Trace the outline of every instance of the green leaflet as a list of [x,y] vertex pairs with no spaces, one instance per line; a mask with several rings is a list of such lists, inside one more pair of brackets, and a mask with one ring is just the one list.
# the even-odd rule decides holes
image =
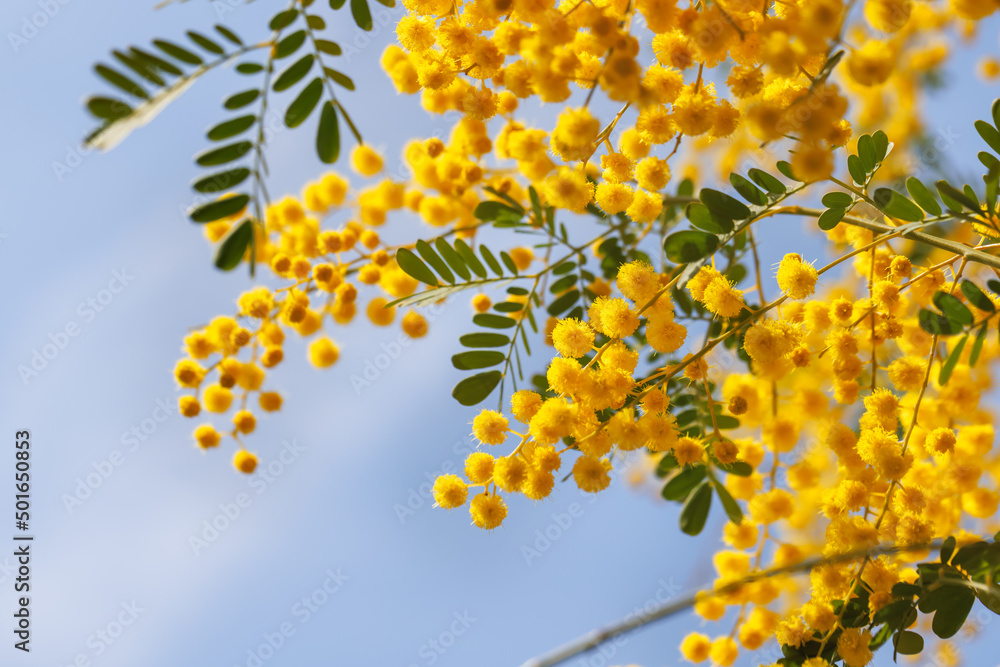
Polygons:
[[664,241],[664,250],[669,260],[678,264],[694,262],[709,256],[719,248],[719,239],[716,235],[696,230],[686,230],[670,234]]
[[492,350],[463,351],[452,356],[452,363],[455,368],[461,370],[473,370],[485,368],[501,364],[506,360],[506,356],[504,352]]
[[244,219],[230,230],[222,239],[219,244],[214,261],[216,267],[225,271],[233,270],[241,261],[250,245],[253,237],[253,222],[249,219]]
[[465,378],[454,387],[452,395],[459,403],[465,406],[473,406],[485,400],[502,379],[503,375],[500,371],[492,370]]
[[891,217],[911,222],[923,220],[924,212],[914,203],[904,196],[888,188],[877,188],[874,193],[872,199],[882,212]]
[[214,222],[223,218],[232,216],[238,213],[244,209],[249,201],[249,195],[243,194],[239,194],[231,197],[225,197],[196,208],[189,213],[189,217],[195,222],[202,223]]
[[371,14],[366,0],[350,0],[350,6],[353,17],[356,23],[362,30],[369,31],[372,29],[373,25]]
[[231,138],[251,128],[256,123],[256,116],[252,114],[240,116],[221,123],[209,129],[206,135],[209,140],[214,141],[220,141]]
[[323,104],[316,138],[316,150],[321,161],[327,164],[332,164],[338,159],[340,150],[340,142],[339,125],[335,108],[332,102],[328,101]]
[[396,254],[396,261],[400,269],[412,277],[431,286],[438,286],[438,280],[432,271],[428,268],[424,262],[411,251],[405,248],[399,248]]
[[710,510],[712,497],[712,487],[707,480],[701,482],[688,497],[682,508],[680,516],[680,527],[683,532],[692,536],[700,534],[704,527]]
[[318,76],[309,82],[300,92],[296,99],[291,103],[286,111],[284,119],[285,125],[290,128],[296,127],[306,120],[311,114],[317,105],[322,96],[323,86],[322,81]]

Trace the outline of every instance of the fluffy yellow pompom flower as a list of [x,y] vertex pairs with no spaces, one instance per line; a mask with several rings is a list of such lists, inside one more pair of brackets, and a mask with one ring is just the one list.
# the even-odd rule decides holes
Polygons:
[[832,151],[821,144],[799,144],[794,153],[791,162],[794,175],[805,182],[814,182],[824,180],[832,175],[834,167],[834,160]]
[[634,196],[634,192],[631,187],[623,183],[615,183],[606,181],[599,184],[596,189],[596,202],[598,206],[608,214],[617,214],[627,209],[632,203]]
[[328,338],[319,338],[310,345],[309,352],[309,359],[312,364],[319,368],[326,368],[333,365],[339,359],[339,350],[335,344]]
[[645,141],[656,144],[666,143],[676,136],[678,128],[672,116],[665,105],[649,105],[640,111],[635,126]]
[[546,445],[544,446],[536,447],[532,459],[532,465],[538,469],[550,472],[557,470],[561,467],[561,456],[553,445]]
[[872,415],[883,427],[890,431],[895,430],[897,423],[897,418],[899,407],[899,402],[897,397],[890,391],[884,388],[878,388],[870,395],[863,400],[866,411]]
[[601,157],[601,164],[603,171],[602,175],[605,180],[614,183],[621,183],[626,182],[632,179],[635,163],[632,159],[621,153],[610,153]]
[[740,524],[735,524],[731,522],[727,522],[723,529],[723,538],[726,543],[738,549],[748,549],[757,544],[759,532],[757,526],[747,520],[743,520]]
[[695,301],[704,302],[704,293],[709,284],[715,280],[721,277],[721,273],[711,266],[704,266],[685,284]]
[[743,576],[749,571],[750,565],[750,557],[747,553],[736,551],[719,551],[713,557],[713,564],[720,578],[730,580],[739,578]]
[[207,357],[215,351],[215,346],[204,332],[197,331],[188,335],[184,340],[187,351],[190,356],[195,359],[203,359]]
[[362,144],[355,147],[352,152],[351,159],[352,167],[359,173],[365,176],[372,176],[379,172],[383,167],[383,159],[376,151],[366,144]]
[[473,425],[473,434],[482,444],[491,445],[501,444],[506,438],[509,431],[508,419],[496,411],[490,410],[483,410],[474,418]]
[[687,331],[685,326],[673,321],[658,318],[647,323],[646,332],[647,340],[651,348],[663,353],[670,353],[679,349],[686,339]]
[[937,428],[930,432],[925,439],[925,446],[932,451],[938,454],[945,454],[953,451],[957,440],[955,433],[951,429],[945,428]]
[[402,324],[403,331],[411,338],[419,338],[425,336],[428,330],[428,324],[426,319],[419,313],[415,311],[410,311],[403,317]]
[[222,437],[211,424],[204,424],[197,427],[194,433],[194,436],[199,446],[204,449],[218,446]]
[[677,440],[672,450],[673,454],[679,465],[683,466],[701,461],[705,450],[703,444],[694,438],[686,437],[682,437]]
[[512,395],[511,400],[511,411],[514,416],[519,422],[527,424],[537,413],[543,402],[541,396],[536,392],[529,390],[519,390]]
[[661,190],[666,186],[672,176],[667,161],[654,156],[650,156],[643,159],[637,164],[635,172],[637,182],[643,189],[654,192]]
[[491,530],[501,525],[507,514],[507,506],[499,495],[480,494],[475,496],[470,503],[470,511],[474,524],[478,527],[485,530]]
[[986,17],[993,13],[997,8],[996,2],[989,0],[951,0],[949,4],[952,10],[960,17],[964,19],[974,20],[978,20]]
[[478,294],[473,297],[472,302],[473,309],[478,313],[484,313],[488,311],[492,304],[490,298],[484,294]]
[[196,397],[192,396],[182,396],[178,402],[178,407],[179,411],[183,416],[191,418],[196,416],[200,413],[201,407]]
[[579,358],[590,352],[593,346],[595,334],[593,330],[585,323],[573,318],[568,318],[559,321],[552,332],[552,342],[557,351],[563,356],[569,358]]
[[596,493],[606,488],[610,483],[610,472],[612,467],[610,461],[586,456],[581,456],[574,465],[572,472],[575,481],[580,489],[587,492]]
[[248,474],[253,473],[257,465],[257,457],[253,454],[244,450],[238,450],[235,455],[233,461],[234,466],[241,472]]
[[[694,608],[695,613],[706,620],[718,620],[725,614],[726,608],[725,603],[716,597],[707,597],[695,603]],[[709,640],[705,637],[706,642]]]
[[272,412],[280,410],[283,400],[280,394],[276,392],[262,392],[259,397],[259,404],[262,410],[269,412]]
[[780,289],[792,299],[805,299],[814,293],[818,275],[817,270],[812,266],[804,262],[798,253],[788,253],[784,257],[779,265],[777,276],[777,281]]
[[624,130],[619,137],[619,149],[624,155],[633,160],[638,160],[647,156],[651,148],[650,144],[636,128],[631,127]]
[[468,489],[466,484],[458,476],[451,474],[439,476],[435,481],[432,491],[437,506],[447,509],[451,509],[462,506],[465,502],[467,498]]
[[574,359],[560,358],[553,359],[546,373],[547,380],[552,390],[560,394],[576,396],[584,391],[588,377],[583,371],[580,363]]
[[385,307],[388,302],[384,297],[376,297],[369,302],[366,311],[368,317],[370,321],[379,326],[387,326],[393,322],[396,310],[395,306],[389,307]]
[[189,359],[183,359],[176,364],[174,372],[175,378],[182,387],[195,388],[200,384],[205,374],[205,370],[197,363]]
[[869,40],[847,57],[847,70],[851,78],[862,86],[875,86],[884,83],[892,73],[895,66],[896,54],[892,46],[882,41]]
[[895,360],[889,365],[888,372],[889,379],[897,390],[904,391],[918,391],[922,385],[927,366],[926,361],[917,357],[905,356]]
[[978,488],[962,494],[961,502],[963,510],[972,516],[979,518],[986,519],[991,518],[996,512],[1000,503],[1000,495],[995,491],[987,489]]
[[634,333],[639,323],[638,317],[624,299],[617,298],[613,299],[598,299],[591,306],[598,314],[596,327],[603,333],[611,338],[627,338]]
[[1000,74],[1000,60],[994,57],[983,57],[978,64],[978,71],[981,78],[990,81],[994,81]]
[[871,636],[870,631],[854,628],[845,628],[837,640],[837,651],[848,667],[865,667],[872,659],[873,655],[869,647]]
[[872,298],[875,304],[881,312],[889,312],[899,301],[900,296],[898,285],[888,280],[877,280],[872,287]]
[[600,121],[591,115],[587,108],[566,109],[560,115],[550,138],[550,144],[553,152],[567,162],[571,162],[587,158],[592,151],[593,145],[600,131]]
[[216,413],[222,413],[229,409],[232,402],[233,396],[230,390],[220,385],[211,385],[205,391],[203,400],[206,410]]
[[472,452],[467,458],[465,462],[464,471],[470,481],[476,484],[483,484],[489,481],[493,474],[494,462],[494,457],[486,452]]
[[517,456],[507,456],[496,459],[493,472],[493,480],[499,489],[510,492],[515,492],[520,491],[522,486],[527,478],[529,467],[525,460]]
[[752,96],[759,92],[764,87],[764,74],[762,70],[758,68],[750,68],[742,66],[737,66],[732,69],[726,81],[731,93],[738,98],[743,98]]
[[801,341],[802,333],[795,324],[782,320],[760,320],[747,331],[744,340],[744,348],[748,355],[756,362],[762,364],[768,364],[772,363],[797,347]]
[[714,97],[703,87],[696,92],[693,87],[684,90],[673,104],[672,119],[680,133],[690,136],[696,136],[709,131],[712,127],[717,109]]
[[826,659],[819,657],[807,658],[802,664],[802,667],[830,667],[830,663]]
[[904,455],[895,434],[879,427],[865,429],[861,432],[857,444],[857,452],[861,459],[873,467],[880,477],[887,480],[898,481],[909,469],[913,461],[913,455],[908,452]]
[[648,263],[640,260],[621,265],[618,271],[616,283],[622,294],[640,306],[645,306],[656,294],[660,290],[659,275]]
[[533,500],[540,500],[549,496],[554,487],[555,481],[553,473],[543,469],[533,467],[528,470],[527,475],[521,487],[521,491],[527,497]]
[[[801,617],[796,616],[791,618],[787,618],[781,621],[778,626],[775,633],[775,637],[780,644],[795,647],[799,647],[812,638],[812,631],[805,623]],[[802,556],[797,556],[794,560],[798,560]]]
[[243,364],[236,375],[236,382],[241,388],[252,391],[258,390],[263,382],[265,375],[264,371],[254,364]]
[[737,316],[743,308],[743,292],[735,288],[733,284],[726,278],[720,275],[711,281],[706,287],[703,294],[704,305],[709,311],[721,317],[731,318]]
[[706,635],[699,633],[689,633],[683,640],[681,644],[680,649],[684,657],[689,661],[697,663],[705,661],[709,657],[712,646],[712,642]]
[[901,255],[897,255],[890,260],[889,271],[889,275],[896,280],[901,280],[909,277],[912,273],[913,267],[910,259]]
[[534,254],[530,247],[515,247],[510,250],[509,254],[512,260],[519,271],[525,271],[530,265],[534,258]]
[[256,418],[250,411],[242,410],[233,415],[233,422],[237,431],[244,434],[252,433],[255,429],[256,423]]
[[638,352],[632,349],[627,345],[618,340],[606,346],[601,362],[601,367],[607,369],[613,369],[621,371],[627,374],[633,373],[637,365],[639,357]]
[[749,504],[750,514],[754,522],[768,524],[791,516],[795,509],[794,499],[789,492],[783,489],[776,488],[764,493],[753,497]]
[[738,655],[739,651],[736,643],[731,637],[722,636],[713,640],[710,651],[710,656],[714,664],[724,667],[729,667],[734,662]]
[[895,33],[902,29],[909,20],[913,4],[912,0],[867,0],[864,9],[864,14],[870,25],[881,32]]
[[548,203],[558,208],[564,208],[575,213],[583,213],[593,198],[595,186],[588,180],[586,172],[581,169],[573,169],[564,166],[548,175],[544,182],[543,192]]
[[631,203],[625,212],[626,216],[635,222],[640,223],[649,223],[656,219],[662,211],[663,205],[661,197],[657,194],[639,189],[635,194]]

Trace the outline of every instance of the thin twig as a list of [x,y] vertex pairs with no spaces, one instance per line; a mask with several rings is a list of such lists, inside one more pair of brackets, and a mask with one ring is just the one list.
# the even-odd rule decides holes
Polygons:
[[871,549],[851,551],[837,556],[812,558],[798,563],[757,572],[717,588],[703,590],[673,602],[662,603],[650,612],[628,617],[602,629],[596,629],[549,652],[525,662],[521,667],[548,667],[561,663],[578,654],[597,647],[608,640],[693,607],[698,602],[709,597],[725,595],[736,591],[750,583],[780,575],[806,572],[820,566],[894,553],[913,552],[941,548],[942,539],[928,543],[909,545],[884,545]]

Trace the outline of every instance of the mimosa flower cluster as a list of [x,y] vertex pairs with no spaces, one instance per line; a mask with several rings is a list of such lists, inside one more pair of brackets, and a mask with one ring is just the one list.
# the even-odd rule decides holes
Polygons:
[[[205,450],[235,440],[234,467],[251,474],[258,460],[242,444],[261,416],[283,407],[270,371],[283,362],[289,334],[308,340],[308,360],[319,369],[334,366],[342,353],[334,332],[363,312],[373,326],[399,325],[413,339],[429,331],[419,304],[465,298],[478,332],[461,337],[467,351],[452,358],[459,371],[499,368],[469,378],[486,391],[453,394],[466,405],[480,404],[499,384],[501,401],[472,415],[471,430],[480,445],[458,474],[441,475],[432,486],[435,503],[487,531],[500,528],[513,510],[551,498],[562,479],[588,494],[607,490],[619,466],[636,463],[666,500],[683,502],[681,530],[701,534],[715,497],[729,520],[718,530],[713,589],[693,606],[706,625],[679,646],[684,659],[726,667],[769,642],[811,656],[781,667],[864,667],[883,643],[850,613],[874,619],[921,579],[915,563],[927,557],[925,545],[951,537],[964,546],[999,528],[1000,462],[986,396],[992,389],[1000,303],[996,174],[1000,160],[985,152],[986,188],[928,187],[908,177],[926,134],[920,104],[958,40],[974,37],[978,23],[1000,9],[998,0],[791,0],[787,2],[652,0],[405,0],[395,44],[382,53],[381,64],[400,94],[418,95],[425,111],[456,120],[445,135],[410,140],[400,154],[408,177],[385,178],[382,155],[363,143],[349,157],[360,186],[333,171],[268,207],[243,261],[268,269],[267,280],[238,296],[236,310],[189,332],[173,375],[186,392],[178,404],[185,417],[218,416],[195,427],[194,440]],[[761,266],[762,221],[781,215],[814,217],[825,235],[823,255],[789,244],[774,267]],[[709,160],[749,204],[693,183]],[[204,227],[215,244],[250,214],[244,211]],[[541,373],[525,386],[530,331],[538,334],[533,358],[548,355]],[[495,258],[482,239],[511,227],[519,232]],[[403,243],[387,243],[384,225],[400,219],[415,228]],[[559,104],[548,127],[534,120],[539,104]],[[1000,130],[976,126],[991,149],[1000,154]],[[824,202],[816,211],[785,201],[801,193]],[[820,558],[802,577],[771,572]],[[878,186],[905,181],[910,198]],[[996,78],[996,59],[984,60],[981,75]],[[904,550],[873,556],[867,553],[885,543]],[[742,170],[746,158],[769,169]],[[879,140],[860,132],[884,127]]]
[[[263,390],[268,372],[284,360],[284,345],[287,333],[310,340],[307,359],[317,368],[329,368],[339,360],[341,350],[331,334],[335,328],[353,322],[360,306],[372,325],[386,327],[397,321],[396,307],[386,305],[394,299],[414,293],[418,281],[401,271],[374,227],[383,223],[387,212],[404,207],[407,189],[387,178],[358,192],[356,201],[348,201],[349,181],[334,171],[305,187],[300,198],[286,197],[268,208],[264,228],[257,234],[255,261],[266,266],[283,287],[258,286],[240,295],[235,316],[220,316],[184,337],[185,357],[176,364],[174,375],[180,386],[194,391],[179,398],[179,410],[185,417],[198,418],[203,412],[232,415],[224,428],[207,421],[195,429],[194,439],[203,450],[217,447],[226,434],[233,438],[238,446],[233,462],[240,472],[253,473],[258,459],[243,447],[243,437],[254,432],[259,413],[280,411],[283,401],[280,392]],[[352,155],[352,168],[363,177],[376,177],[383,169],[382,157],[368,146],[359,146]],[[397,319],[404,333],[414,339],[425,336],[429,323],[418,311],[410,310]],[[231,217],[205,226],[205,234],[211,242],[219,241],[245,213],[241,212]],[[351,219],[336,229],[326,229],[320,222],[346,210],[355,210],[361,222]]]

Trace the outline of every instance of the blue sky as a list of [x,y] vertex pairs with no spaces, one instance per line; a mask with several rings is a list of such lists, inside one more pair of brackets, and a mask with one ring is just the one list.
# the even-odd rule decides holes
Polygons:
[[[343,359],[326,373],[309,368],[302,344],[289,344],[289,358],[272,378],[287,399],[283,411],[262,421],[248,445],[260,455],[261,472],[248,480],[230,467],[231,450],[201,453],[191,443],[192,424],[172,410],[177,398],[171,371],[188,327],[233,310],[233,300],[249,283],[243,270],[221,275],[211,265],[211,249],[182,213],[193,200],[187,185],[198,173],[190,157],[205,147],[202,129],[224,118],[218,101],[237,87],[230,72],[215,73],[108,155],[80,151],[80,140],[92,127],[80,101],[102,87],[89,68],[115,48],[207,27],[220,19],[251,40],[274,9],[273,3],[190,2],[153,12],[150,3],[14,0],[0,8],[0,26],[25,40],[5,38],[0,86],[9,93],[2,112],[4,217],[0,218],[0,286],[6,306],[0,373],[0,398],[5,434],[28,427],[33,440],[33,650],[29,657],[3,645],[1,664],[172,667],[176,665],[514,665],[599,625],[709,582],[720,513],[716,511],[702,540],[679,538],[676,506],[663,504],[652,494],[618,482],[595,500],[563,484],[545,504],[513,501],[505,527],[490,534],[471,528],[465,511],[431,510],[426,482],[464,459],[473,414],[450,399],[450,388],[460,376],[447,361],[470,318],[465,298],[435,311],[431,337],[406,347],[360,392],[349,381],[398,340],[398,329],[374,330],[359,322],[337,333]],[[351,61],[339,63],[363,91],[343,98],[370,142],[384,149],[391,165],[406,137],[432,135],[441,123],[418,112],[416,100],[398,98],[376,63],[392,32],[382,25]],[[951,155],[972,157],[979,148],[970,124],[998,93],[971,77],[972,57],[962,56],[951,67],[948,87],[928,107],[932,126],[958,133]],[[272,193],[294,192],[322,171],[312,149],[312,123],[302,131],[278,133],[271,149]],[[610,664],[674,665],[680,638],[698,622],[690,617],[659,624],[614,645]],[[12,558],[0,558],[0,617],[13,613]],[[50,341],[62,346],[39,373],[24,380],[17,371]],[[359,36],[343,14],[328,32],[344,44]],[[770,242],[803,229],[791,219],[773,222]],[[51,16],[33,33],[24,27],[47,6]],[[785,244],[769,243],[765,265],[790,249]],[[577,665],[608,665],[595,653]],[[997,51],[995,35],[980,47]],[[803,248],[819,247],[802,234]]]

